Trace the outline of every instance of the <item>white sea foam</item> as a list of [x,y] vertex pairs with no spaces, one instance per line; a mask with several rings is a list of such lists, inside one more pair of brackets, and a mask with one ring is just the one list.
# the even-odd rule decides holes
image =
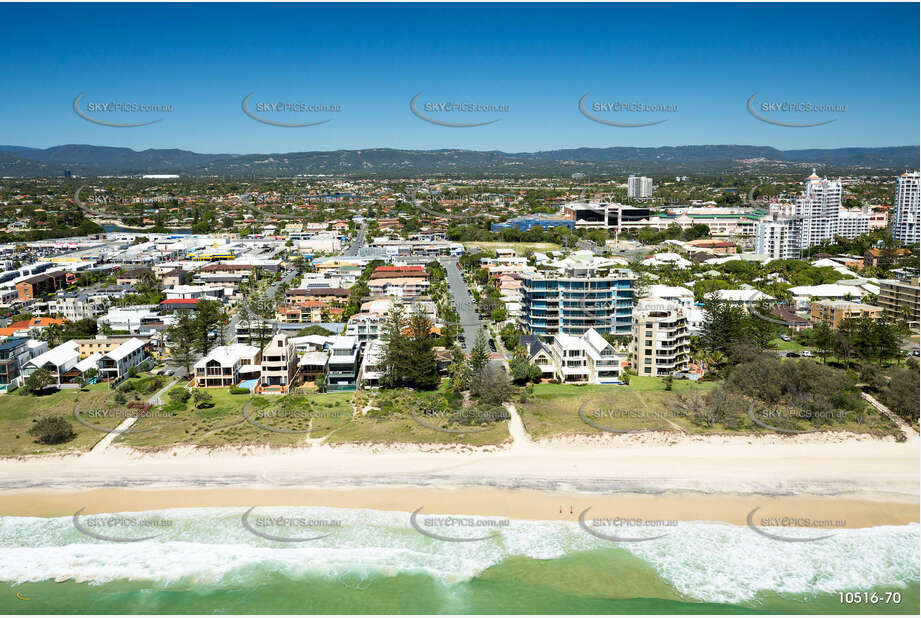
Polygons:
[[334,578],[421,572],[448,584],[467,580],[513,555],[547,560],[578,551],[622,547],[648,563],[683,596],[701,601],[742,603],[765,591],[796,595],[901,585],[919,580],[919,528],[918,524],[838,531],[833,538],[807,543],[790,543],[768,539],[743,526],[702,522],[684,523],[668,530],[665,538],[641,543],[614,543],[591,536],[572,523],[517,521],[495,528],[427,528],[438,534],[457,537],[492,536],[486,540],[469,543],[439,542],[412,529],[408,513],[332,508],[267,507],[255,510],[250,520],[263,516],[342,521],[340,526],[321,528],[271,528],[264,531],[278,536],[305,537],[330,532],[328,537],[303,543],[270,542],[247,531],[240,522],[244,508],[179,509],[126,514],[137,519],[163,518],[172,525],[154,530],[113,527],[93,530],[111,536],[131,537],[163,532],[157,539],[132,543],[114,543],[89,538],[74,527],[71,517],[53,518],[0,517],[0,580],[17,582],[70,579],[97,584],[117,580],[148,580],[160,582],[245,583],[255,568],[294,577],[310,575]]

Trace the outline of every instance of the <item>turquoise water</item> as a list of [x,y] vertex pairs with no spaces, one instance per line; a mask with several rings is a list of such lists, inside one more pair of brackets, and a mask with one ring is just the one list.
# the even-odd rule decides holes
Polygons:
[[[0,613],[141,613],[166,614],[255,613],[641,613],[917,613],[919,608],[919,525],[837,531],[833,538],[809,543],[785,543],[765,538],[744,527],[702,522],[680,524],[660,539],[641,543],[614,543],[591,536],[573,523],[513,521],[486,534],[454,527],[451,537],[486,536],[481,542],[447,542],[414,531],[407,513],[325,508],[267,508],[254,511],[246,522],[257,532],[287,538],[321,538],[299,543],[270,540],[248,531],[241,518],[246,508],[174,509],[127,515],[139,522],[159,522],[157,527],[117,525],[91,528],[94,517],[83,517],[81,527],[118,539],[159,534],[156,538],[135,543],[97,540],[78,531],[71,518],[0,517]],[[900,605],[842,605],[838,594],[843,591],[900,592]],[[268,525],[265,517],[287,517],[286,525]]]

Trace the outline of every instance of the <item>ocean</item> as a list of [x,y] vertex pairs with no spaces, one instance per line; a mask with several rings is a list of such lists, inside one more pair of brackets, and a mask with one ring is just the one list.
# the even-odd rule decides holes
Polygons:
[[[574,522],[544,522],[418,515],[414,526],[409,513],[340,508],[266,507],[247,512],[247,508],[196,508],[127,513],[120,519],[103,515],[53,518],[0,517],[0,613],[19,614],[448,613],[639,614],[804,613],[919,613],[919,525],[821,531],[830,538],[801,542],[781,541],[743,526],[695,521],[656,528],[629,527],[605,528],[603,534],[647,540],[633,542],[602,539]],[[762,531],[787,538],[817,538],[816,530],[765,527]]]

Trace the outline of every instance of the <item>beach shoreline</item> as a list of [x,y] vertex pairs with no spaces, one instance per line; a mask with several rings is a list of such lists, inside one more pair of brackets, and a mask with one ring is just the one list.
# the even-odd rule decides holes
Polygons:
[[887,525],[904,525],[918,522],[919,502],[812,496],[746,496],[731,494],[710,495],[681,493],[650,494],[610,494],[604,495],[490,488],[440,489],[412,487],[395,491],[391,488],[370,487],[347,489],[268,488],[146,489],[102,488],[83,491],[4,492],[0,516],[57,517],[71,516],[82,508],[81,514],[124,513],[194,508],[240,508],[241,513],[254,506],[266,514],[272,514],[272,507],[325,507],[410,513],[419,509],[426,515],[463,515],[505,518],[522,521],[578,521],[581,513],[587,521],[596,518],[691,522],[717,522],[745,526],[753,510],[757,509],[757,522],[766,517],[783,517],[840,522],[839,528],[863,528]]
[[[642,434],[605,440],[553,440],[478,449],[459,446],[428,448],[419,445],[369,446],[240,447],[212,449],[184,447],[151,453],[114,445],[101,453],[9,459],[0,462],[0,495],[4,514],[31,514],[25,503],[52,505],[57,496],[109,490],[125,499],[122,511],[138,504],[160,509],[191,505],[250,506],[260,503],[244,492],[260,492],[273,505],[283,505],[285,499],[295,499],[293,506],[319,501],[317,505],[411,511],[420,506],[461,505],[448,494],[466,495],[477,514],[491,514],[491,503],[517,505],[522,495],[529,498],[508,512],[531,518],[551,517],[546,509],[605,503],[614,508],[627,495],[635,506],[666,496],[680,496],[687,500],[742,502],[753,505],[757,500],[814,499],[819,510],[826,501],[895,506],[899,522],[917,521],[919,498],[919,455],[916,435],[905,442],[867,438],[844,439],[840,436],[732,436],[710,437]],[[742,507],[723,517],[704,507],[692,509],[693,517],[738,523]],[[165,499],[150,500],[138,498],[160,490],[186,496],[181,504]],[[863,517],[856,510],[853,521],[890,522],[883,516]],[[524,507],[528,500],[542,505],[540,514]],[[505,492],[484,500],[477,492]],[[109,510],[119,505],[97,494]],[[914,519],[902,508],[914,506]],[[630,513],[636,508],[624,503]]]

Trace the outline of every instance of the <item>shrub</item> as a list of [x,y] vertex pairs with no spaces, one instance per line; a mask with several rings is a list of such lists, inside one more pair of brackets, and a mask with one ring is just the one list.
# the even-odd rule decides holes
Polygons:
[[185,388],[179,387],[170,390],[167,394],[168,399],[175,404],[180,405],[185,405],[191,397],[191,394]]
[[65,419],[59,416],[53,417],[44,417],[37,421],[33,427],[29,430],[30,435],[37,436],[37,442],[51,445],[65,443],[77,437],[70,423]]
[[250,389],[243,387],[239,387],[235,385],[230,387],[229,392],[233,395],[242,395],[250,393]]

